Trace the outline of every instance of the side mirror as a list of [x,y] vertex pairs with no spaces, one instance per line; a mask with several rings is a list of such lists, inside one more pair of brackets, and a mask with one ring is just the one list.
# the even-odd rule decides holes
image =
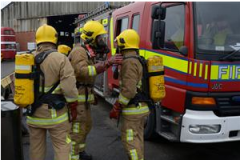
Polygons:
[[179,50],[179,53],[184,56],[187,56],[188,54],[188,48],[185,46],[181,46]]
[[164,47],[165,33],[165,23],[164,21],[154,20],[153,23],[153,30],[152,34],[153,32],[152,39],[152,48],[155,49],[159,49]]
[[151,15],[152,19],[159,19],[164,20],[166,16],[166,8],[161,6],[153,6]]

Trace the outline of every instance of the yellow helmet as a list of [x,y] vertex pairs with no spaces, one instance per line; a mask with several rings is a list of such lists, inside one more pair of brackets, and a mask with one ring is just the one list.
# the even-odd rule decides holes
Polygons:
[[68,54],[71,49],[69,46],[65,45],[59,45],[58,48],[58,52],[60,53],[64,53],[62,54],[68,55]]
[[52,26],[45,24],[43,25],[37,29],[36,34],[36,43],[38,44],[46,42],[49,42],[55,44],[57,43],[57,40],[58,36],[56,31]]
[[127,29],[120,33],[120,35],[116,37],[117,44],[120,49],[139,49],[139,45],[140,39],[138,34],[135,30],[131,29]]
[[95,42],[96,37],[99,35],[106,34],[107,32],[104,28],[104,27],[100,22],[96,21],[89,21],[83,26],[82,31],[81,37],[83,40],[87,40],[87,39],[91,41],[89,42]]

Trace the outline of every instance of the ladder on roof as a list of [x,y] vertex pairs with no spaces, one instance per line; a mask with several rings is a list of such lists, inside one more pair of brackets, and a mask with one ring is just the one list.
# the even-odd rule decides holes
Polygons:
[[105,2],[104,4],[92,11],[87,13],[84,18],[78,19],[74,22],[76,23],[74,24],[79,23],[91,18],[91,17],[95,17],[94,16],[102,14],[102,13],[107,11],[110,10],[119,8],[122,6],[111,6],[109,2]]

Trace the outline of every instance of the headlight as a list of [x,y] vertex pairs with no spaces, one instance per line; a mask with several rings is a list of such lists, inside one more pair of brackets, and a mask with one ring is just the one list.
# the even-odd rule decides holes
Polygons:
[[208,134],[219,133],[221,129],[221,125],[191,125],[189,126],[189,130],[191,133],[198,134]]

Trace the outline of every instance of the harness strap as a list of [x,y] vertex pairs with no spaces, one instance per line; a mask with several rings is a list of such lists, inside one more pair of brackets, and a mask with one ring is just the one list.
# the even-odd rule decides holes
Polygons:
[[[42,105],[47,97],[51,95],[51,94],[57,87],[60,83],[60,80],[56,82],[50,90],[46,93],[44,92],[45,84],[45,78],[44,74],[41,70],[40,66],[43,61],[47,58],[47,56],[53,52],[56,52],[56,49],[51,49],[53,50],[50,50],[42,52],[35,56],[36,71],[35,72],[36,75],[34,83],[35,101],[32,105],[32,107],[29,111],[28,109],[28,115],[32,116],[37,109],[38,108]],[[39,93],[40,81],[40,74],[43,77],[41,83],[42,81],[42,89],[41,94]]]

